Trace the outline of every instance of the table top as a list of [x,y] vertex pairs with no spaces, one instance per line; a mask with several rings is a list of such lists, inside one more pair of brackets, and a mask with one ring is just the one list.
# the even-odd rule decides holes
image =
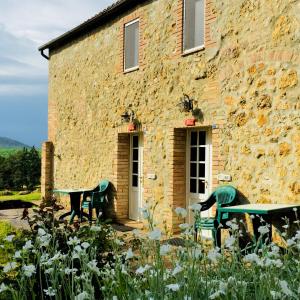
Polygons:
[[243,204],[241,205],[240,205],[224,207],[219,208],[218,210],[224,212],[249,213],[252,214],[270,214],[278,212],[283,212],[292,211],[296,207],[299,211],[300,209],[300,204]]
[[80,193],[92,191],[92,189],[88,188],[81,188],[77,189],[57,189],[53,190],[53,193],[67,194],[76,193]]

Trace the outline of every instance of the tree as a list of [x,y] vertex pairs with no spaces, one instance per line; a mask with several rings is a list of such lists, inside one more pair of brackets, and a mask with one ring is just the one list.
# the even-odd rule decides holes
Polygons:
[[34,187],[40,183],[41,169],[41,161],[39,153],[33,146],[30,150],[24,148],[16,153],[12,154],[6,158],[0,156],[0,189],[15,189],[19,190],[25,187],[30,190],[34,189]]

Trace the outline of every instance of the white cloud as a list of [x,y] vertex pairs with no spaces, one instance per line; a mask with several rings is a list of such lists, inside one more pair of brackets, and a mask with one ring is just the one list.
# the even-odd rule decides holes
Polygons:
[[16,0],[0,0],[0,7],[0,102],[1,96],[16,95],[20,94],[22,90],[28,94],[40,94],[43,88],[46,93],[48,89],[46,85],[48,64],[46,60],[40,56],[37,50],[39,46],[58,36],[96,14],[114,1],[110,0],[46,0],[28,0],[24,1]]

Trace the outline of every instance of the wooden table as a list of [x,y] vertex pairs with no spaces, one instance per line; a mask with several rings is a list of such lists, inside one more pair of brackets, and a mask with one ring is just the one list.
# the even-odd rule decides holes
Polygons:
[[[79,220],[81,219],[81,208],[80,203],[81,195],[85,192],[90,192],[93,190],[91,189],[81,188],[83,189],[57,189],[53,190],[53,193],[55,193],[63,195],[69,195],[70,199],[71,210],[61,216],[60,216],[59,220],[63,220],[66,217],[70,215],[70,224],[72,224],[76,215],[77,215]],[[88,218],[88,214],[84,213],[82,215]]]
[[[258,231],[259,226],[264,225],[269,225],[269,234],[268,232],[269,241],[272,241],[272,227],[271,229],[272,221],[272,216],[276,214],[282,215],[293,212],[293,209],[298,208],[296,209],[300,210],[300,204],[243,204],[241,205],[222,207],[217,210],[223,213],[233,213],[250,214],[252,217],[252,219],[254,234],[257,241],[261,235]],[[263,219],[263,221],[260,220]]]

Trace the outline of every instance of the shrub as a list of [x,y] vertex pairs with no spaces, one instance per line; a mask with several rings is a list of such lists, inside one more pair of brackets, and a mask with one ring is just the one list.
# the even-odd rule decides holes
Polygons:
[[[193,227],[183,223],[181,237],[184,245],[175,247],[163,239],[163,233],[154,222],[152,209],[145,209],[144,214],[149,223],[149,232],[145,233],[137,230],[133,232],[135,239],[128,249],[109,225],[102,223],[91,227],[71,228],[65,224],[60,227],[53,215],[58,208],[55,201],[51,207],[41,207],[34,220],[30,220],[25,210],[24,217],[29,220],[32,231],[20,247],[16,245],[17,250],[12,261],[4,267],[1,273],[4,283],[0,285],[0,295],[6,299],[33,299],[37,298],[54,299],[177,299],[299,299],[300,293],[299,285],[300,273],[300,227],[295,235],[287,240],[287,248],[282,250],[276,244],[263,243],[268,229],[265,225],[257,245],[263,246],[251,248],[254,252],[244,253],[237,242],[240,235],[239,227],[236,221],[229,222],[230,234],[221,249],[215,248],[208,249],[203,241],[196,243],[193,239]],[[5,242],[16,244],[15,240],[10,238]]]

